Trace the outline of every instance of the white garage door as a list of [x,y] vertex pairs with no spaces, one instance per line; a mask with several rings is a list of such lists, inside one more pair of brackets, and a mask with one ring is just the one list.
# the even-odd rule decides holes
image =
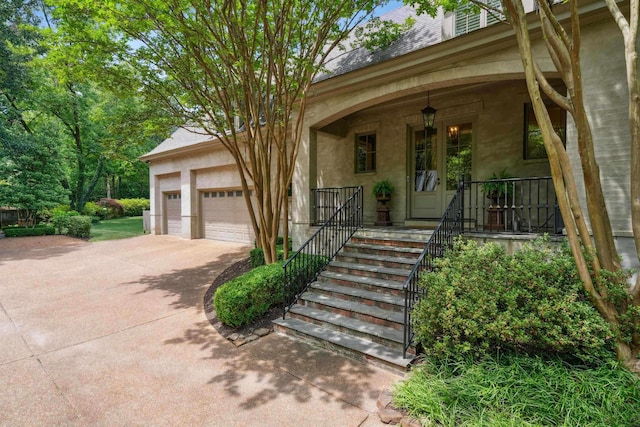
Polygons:
[[164,197],[165,199],[166,227],[167,234],[172,235],[181,235],[182,228],[181,207],[181,193],[166,193]]
[[254,243],[254,235],[247,207],[241,190],[209,190],[211,191],[200,191],[201,223],[204,238],[225,241],[229,241],[245,243]]

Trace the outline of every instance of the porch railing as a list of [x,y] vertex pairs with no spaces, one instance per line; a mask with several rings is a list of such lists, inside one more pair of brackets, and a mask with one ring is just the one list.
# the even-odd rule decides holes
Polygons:
[[[361,186],[342,189],[335,188],[331,189],[317,189],[314,193],[323,195],[332,194],[345,198],[326,219],[321,227],[301,246],[299,250],[283,264],[283,318],[290,307],[294,305],[298,298],[317,277],[320,273],[342,248],[358,228],[362,228],[363,222],[363,190]],[[331,190],[326,192],[321,190]]]
[[459,189],[453,197],[433,233],[415,264],[404,284],[405,307],[404,308],[404,336],[403,340],[404,356],[413,342],[415,334],[411,319],[411,313],[414,306],[427,291],[417,286],[422,272],[432,270],[434,259],[442,257],[447,248],[451,246],[455,238],[463,233],[464,215],[464,200],[463,193],[464,185],[461,184]]
[[358,191],[362,187],[337,187],[333,188],[320,188],[311,190],[312,196],[312,218],[311,218],[313,225],[321,225],[331,218],[338,209]]
[[464,188],[465,232],[504,233],[540,233],[561,234],[564,226],[557,204],[556,195],[551,177],[520,178],[476,181],[467,181]]

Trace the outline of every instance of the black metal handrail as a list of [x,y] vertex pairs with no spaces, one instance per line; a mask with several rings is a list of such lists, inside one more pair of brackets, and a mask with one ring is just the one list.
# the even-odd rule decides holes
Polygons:
[[432,270],[434,259],[442,257],[445,251],[452,245],[455,238],[464,232],[464,183],[461,183],[430,238],[426,244],[423,251],[419,257],[404,284],[405,305],[404,310],[404,325],[403,354],[405,358],[408,349],[413,343],[415,334],[411,319],[411,313],[415,304],[423,297],[426,291],[418,285],[422,272]]
[[558,207],[555,191],[551,177],[534,177],[469,181],[465,182],[465,231],[471,232],[494,233],[540,233],[561,234],[564,226]]
[[347,200],[353,196],[360,187],[330,187],[328,188],[311,189],[312,197],[312,224],[317,225],[323,225]]
[[363,222],[363,187],[359,187],[349,187],[339,194],[348,194],[349,189],[353,189],[347,199],[330,215],[319,229],[300,247],[298,251],[283,264],[283,318],[287,312],[294,305],[298,298],[317,277],[320,273],[342,248],[358,228],[362,228]]

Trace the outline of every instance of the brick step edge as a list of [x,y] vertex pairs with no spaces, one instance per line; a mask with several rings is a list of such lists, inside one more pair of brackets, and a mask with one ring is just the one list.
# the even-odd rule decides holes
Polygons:
[[413,362],[414,356],[410,357],[404,358],[402,352],[361,338],[355,337],[296,319],[288,318],[286,319],[277,319],[272,322],[287,331],[287,329],[312,338],[330,343],[335,346],[343,348],[362,355],[368,360],[377,360],[383,362],[383,366],[387,366],[405,371],[409,365]]

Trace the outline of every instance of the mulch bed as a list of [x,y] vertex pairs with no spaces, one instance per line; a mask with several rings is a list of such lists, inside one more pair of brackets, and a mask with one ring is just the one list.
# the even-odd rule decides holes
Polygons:
[[234,264],[223,271],[220,275],[216,277],[212,284],[204,295],[204,309],[208,319],[211,324],[222,337],[226,338],[235,333],[246,336],[250,335],[257,329],[264,328],[271,329],[273,320],[282,315],[282,307],[275,307],[271,309],[262,316],[257,318],[252,323],[237,328],[233,328],[224,324],[217,319],[213,305],[213,297],[217,288],[230,280],[251,270],[250,258],[247,258]]

